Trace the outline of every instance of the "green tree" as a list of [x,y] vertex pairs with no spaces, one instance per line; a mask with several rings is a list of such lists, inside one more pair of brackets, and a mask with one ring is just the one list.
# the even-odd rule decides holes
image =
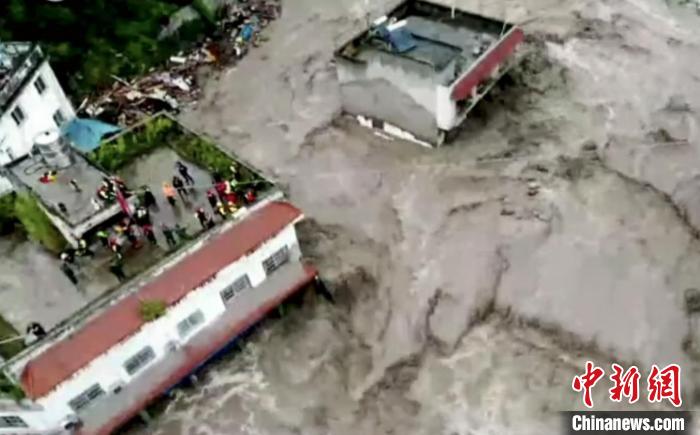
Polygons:
[[0,0],[0,41],[30,41],[39,42],[49,55],[60,80],[78,95],[89,93],[112,83],[112,74],[127,77],[144,72],[154,65],[163,61],[179,48],[178,41],[160,41],[158,37],[162,29],[168,22],[169,16],[182,6],[192,4],[192,0],[72,0],[61,2],[14,0]]
[[15,213],[30,238],[40,243],[47,249],[55,253],[62,251],[66,247],[66,242],[62,235],[53,225],[39,205],[36,199],[30,194],[25,193],[17,196],[15,204]]

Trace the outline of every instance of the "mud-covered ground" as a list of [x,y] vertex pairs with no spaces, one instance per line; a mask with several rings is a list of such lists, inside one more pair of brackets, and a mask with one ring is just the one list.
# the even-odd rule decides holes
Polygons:
[[[363,1],[297,0],[284,3],[284,16],[269,29],[269,41],[233,69],[207,81],[203,102],[182,117],[186,124],[215,138],[288,187],[289,196],[309,217],[300,230],[307,256],[318,265],[337,297],[336,306],[313,299],[281,320],[270,322],[249,341],[242,353],[212,367],[201,384],[176,398],[148,432],[164,434],[556,434],[556,410],[581,408],[580,397],[571,391],[571,381],[587,360],[640,364],[644,372],[650,364],[680,363],[683,368],[684,406],[692,407],[699,360],[693,319],[684,306],[686,289],[700,287],[700,176],[698,113],[700,104],[700,19],[693,6],[654,0],[548,0],[458,1],[460,7],[523,23],[529,34],[527,58],[476,111],[454,143],[437,151],[379,137],[338,116],[339,104],[331,51],[364,22]],[[594,390],[598,409],[613,409],[604,384]],[[531,182],[541,187],[537,196],[526,194]]]

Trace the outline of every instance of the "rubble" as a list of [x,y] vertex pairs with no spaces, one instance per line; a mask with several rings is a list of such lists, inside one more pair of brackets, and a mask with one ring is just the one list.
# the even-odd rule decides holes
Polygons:
[[80,105],[79,113],[124,127],[146,117],[161,111],[176,112],[185,105],[195,102],[202,92],[196,78],[197,70],[204,65],[210,65],[216,68],[221,68],[233,65],[246,55],[251,46],[256,46],[265,39],[259,33],[281,14],[280,0],[253,0],[244,3],[224,6],[220,12],[221,17],[212,36],[186,54],[182,52],[170,57],[168,64],[130,81],[114,76],[115,81],[110,89],[99,95],[89,98]]

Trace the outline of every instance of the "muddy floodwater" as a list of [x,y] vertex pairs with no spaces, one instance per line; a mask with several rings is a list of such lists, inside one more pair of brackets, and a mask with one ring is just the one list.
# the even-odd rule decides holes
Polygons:
[[[283,16],[266,31],[269,39],[235,67],[207,80],[202,101],[182,116],[183,123],[214,138],[279,182],[308,217],[299,230],[307,257],[317,265],[337,298],[335,305],[311,298],[299,309],[264,325],[237,354],[210,367],[198,386],[180,391],[150,428],[135,432],[165,434],[426,434],[558,434],[556,410],[582,408],[581,397],[571,390],[571,381],[589,358],[604,366],[615,360],[626,366],[677,363],[683,367],[683,405],[694,409],[700,357],[694,311],[685,309],[685,293],[700,286],[700,129],[700,18],[694,3],[657,0],[544,0],[458,1],[458,7],[524,24],[528,56],[475,111],[454,143],[438,150],[382,139],[341,116],[331,52],[365,23],[364,1],[297,0],[283,2]],[[623,409],[607,400],[607,386],[593,390],[596,409]],[[385,8],[389,2],[369,1],[375,11]],[[532,184],[539,188],[536,196],[527,195]],[[642,400],[634,409],[649,408]]]

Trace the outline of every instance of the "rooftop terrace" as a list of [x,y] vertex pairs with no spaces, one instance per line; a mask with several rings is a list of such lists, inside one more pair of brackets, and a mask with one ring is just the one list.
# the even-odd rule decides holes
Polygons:
[[[242,220],[256,204],[282,196],[274,185],[235,157],[223,152],[209,141],[187,130],[166,115],[158,115],[105,142],[95,151],[78,159],[78,168],[58,172],[58,181],[73,175],[67,171],[96,172],[98,184],[103,173],[118,174],[135,193],[134,198],[139,196],[140,188],[147,185],[155,195],[158,206],[151,208],[150,213],[155,229],[157,244],[153,245],[145,241],[137,248],[124,241],[124,268],[129,281],[121,283],[108,271],[112,253],[94,238],[87,239],[96,257],[78,257],[76,270],[78,285],[73,285],[60,270],[60,260],[34,243],[17,236],[0,238],[0,252],[5,260],[0,265],[0,314],[20,332],[31,322],[38,321],[48,330],[55,328],[57,332],[79,321],[145,279],[199,240],[217,232],[225,220],[215,217],[215,228],[204,230],[195,216],[195,210],[203,206],[210,216],[215,216],[206,198],[206,191],[211,188],[214,174],[224,178],[231,178],[230,168],[233,163],[237,168],[237,179],[242,188],[255,190],[256,200],[243,204],[242,195],[238,195],[239,210],[225,221]],[[185,198],[178,197],[174,208],[167,203],[162,192],[162,182],[171,180],[176,173],[174,165],[176,161],[184,162],[196,182]],[[176,237],[177,246],[169,247],[159,226],[162,222],[172,228],[178,224],[187,232],[184,238]],[[85,186],[83,194],[75,198],[74,210],[81,210],[94,194],[95,188]],[[61,190],[63,194],[77,195],[72,191],[62,191],[57,182],[50,187]]]
[[[366,62],[379,55],[395,56],[432,67],[436,72],[442,71],[454,62],[457,73],[468,70],[485,51],[513,26],[509,24],[458,10],[453,15],[450,8],[423,1],[407,0],[386,15],[386,21],[378,20],[375,25],[350,41],[338,50],[339,55],[350,60]],[[382,26],[387,29],[388,33],[380,29]]]
[[[16,179],[40,198],[44,206],[72,226],[76,226],[98,213],[91,203],[97,189],[102,181],[108,174],[102,171],[78,153],[71,152],[73,163],[70,167],[60,170],[55,181],[50,183],[44,183],[40,180],[43,174],[52,169],[44,165],[42,161],[29,158],[21,159],[6,167]],[[75,180],[80,187],[81,191],[76,191],[70,184],[71,180]],[[58,203],[65,204],[67,213],[63,213],[59,211]],[[113,204],[111,209],[119,208],[118,204]]]
[[17,93],[24,85],[26,81],[30,78],[37,67],[39,67],[45,58],[44,54],[38,45],[26,42],[0,42],[0,113],[4,112],[11,103]]

